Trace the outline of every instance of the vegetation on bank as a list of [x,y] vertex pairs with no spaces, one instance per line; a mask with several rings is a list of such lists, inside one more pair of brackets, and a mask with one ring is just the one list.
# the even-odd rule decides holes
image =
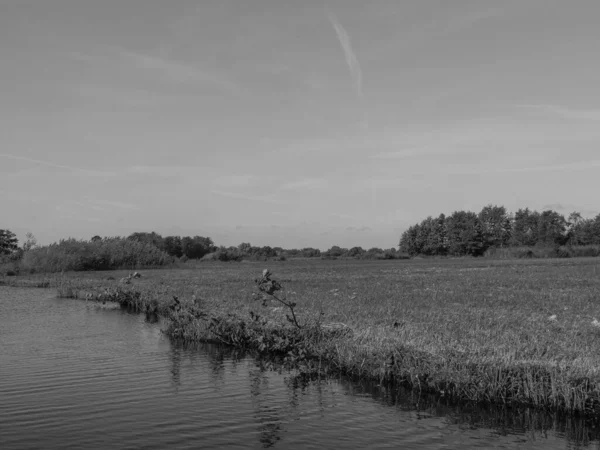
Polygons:
[[[562,260],[485,260],[479,259],[429,260],[336,263],[324,260],[269,262],[272,272],[263,291],[255,280],[264,267],[254,263],[241,265],[203,264],[201,270],[144,271],[141,279],[130,279],[129,285],[97,273],[59,276],[63,296],[118,302],[124,307],[164,318],[163,330],[171,337],[191,341],[218,341],[274,355],[306,375],[341,373],[356,377],[405,384],[423,392],[435,392],[446,397],[507,404],[517,403],[570,412],[600,413],[600,312],[597,301],[600,288],[600,263],[592,259]],[[271,290],[269,281],[277,283]]]

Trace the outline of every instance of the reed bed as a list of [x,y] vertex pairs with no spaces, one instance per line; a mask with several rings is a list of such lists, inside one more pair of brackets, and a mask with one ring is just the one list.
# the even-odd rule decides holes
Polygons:
[[495,261],[474,259],[391,261],[302,261],[268,262],[273,276],[285,288],[282,292],[293,304],[299,327],[288,321],[289,309],[270,298],[263,302],[254,280],[262,271],[264,263],[203,263],[191,269],[145,271],[140,279],[124,285],[118,278],[106,281],[106,273],[86,274],[87,279],[80,281],[69,273],[71,283],[78,284],[77,297],[135,305],[136,310],[159,314],[166,318],[165,333],[175,338],[192,341],[213,340],[278,355],[306,374],[343,373],[356,377],[408,385],[422,392],[433,392],[445,397],[475,401],[508,404],[515,403],[573,413],[599,414],[600,407],[600,261],[582,258],[565,260],[519,260]]

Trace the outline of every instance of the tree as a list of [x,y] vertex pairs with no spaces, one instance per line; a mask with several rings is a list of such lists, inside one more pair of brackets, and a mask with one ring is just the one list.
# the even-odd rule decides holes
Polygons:
[[481,222],[476,214],[472,212],[460,211],[456,211],[446,219],[446,229],[448,241],[448,253],[455,256],[469,255],[474,256],[481,256],[486,250]]
[[244,242],[240,244],[239,243],[238,248],[239,252],[243,255],[249,256],[250,254],[251,256],[252,245],[249,243],[244,243]]
[[136,232],[128,236],[127,239],[137,241],[139,242],[153,245],[159,249],[164,251],[164,241],[161,235],[155,232],[147,233],[149,232]]
[[18,250],[18,240],[15,234],[9,230],[0,229],[0,254],[11,254]]
[[37,240],[33,234],[31,232],[27,232],[26,235],[26,240],[24,244],[23,245],[23,252],[27,252],[36,247],[37,247]]
[[546,210],[539,215],[538,222],[538,235],[537,244],[552,246],[562,245],[566,242],[567,234],[566,236],[567,223],[563,215],[551,210]]
[[485,242],[488,247],[504,247],[508,245],[511,236],[510,227],[511,229],[510,219],[504,206],[494,206],[490,204],[484,207],[478,216],[481,223]]
[[347,256],[357,258],[361,256],[365,253],[365,251],[362,247],[358,246],[354,246],[356,247],[353,247],[348,251]]
[[183,254],[188,258],[193,259],[200,259],[205,255],[213,251],[216,251],[217,249],[214,245],[212,239],[198,236],[191,237],[187,236],[181,239],[181,246]]
[[171,256],[179,257],[183,256],[182,243],[182,239],[178,236],[168,236],[164,238],[164,243],[165,251]]
[[341,247],[334,245],[329,249],[325,252],[325,256],[335,258],[343,256],[347,251],[347,249],[342,249]]
[[410,256],[416,256],[422,252],[423,245],[419,239],[420,231],[420,226],[417,224],[409,227],[402,235],[400,240],[399,247],[401,251],[406,253]]
[[525,209],[519,209],[515,214],[513,224],[513,229],[511,243],[515,246],[535,246],[538,240],[538,223],[540,214],[536,211],[531,211],[527,208]]

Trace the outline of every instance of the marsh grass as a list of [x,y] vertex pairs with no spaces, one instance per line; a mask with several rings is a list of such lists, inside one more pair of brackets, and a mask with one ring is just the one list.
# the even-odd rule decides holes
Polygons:
[[407,385],[421,392],[432,392],[447,398],[506,404],[518,403],[567,412],[597,413],[600,409],[600,313],[600,262],[591,259],[505,260],[500,261],[461,259],[457,260],[386,261],[306,261],[269,262],[269,268],[286,293],[288,301],[293,302],[300,329],[286,318],[286,308],[276,301],[257,302],[257,287],[253,281],[264,268],[261,263],[241,264],[206,263],[193,270],[144,271],[142,278],[125,286],[114,280],[106,280],[106,273],[85,273],[86,279],[64,275],[74,283],[63,291],[83,297],[114,291],[112,299],[121,299],[123,305],[132,304],[139,312],[152,311],[165,317],[165,333],[177,339],[189,341],[216,341],[278,355],[304,373],[343,373],[353,377]]

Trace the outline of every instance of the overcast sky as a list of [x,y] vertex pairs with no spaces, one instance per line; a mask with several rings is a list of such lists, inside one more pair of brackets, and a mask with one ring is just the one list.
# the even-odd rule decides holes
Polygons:
[[15,231],[21,241],[29,230],[44,244],[66,237],[114,236],[153,230],[163,234],[211,236],[217,244],[236,245],[241,242],[284,247],[395,247],[404,228],[429,216],[465,209],[477,212],[488,203],[503,205],[513,212],[519,208],[554,209],[566,215],[575,209],[585,216],[598,215],[600,179],[600,3],[596,0],[372,0],[0,0],[0,227]]

